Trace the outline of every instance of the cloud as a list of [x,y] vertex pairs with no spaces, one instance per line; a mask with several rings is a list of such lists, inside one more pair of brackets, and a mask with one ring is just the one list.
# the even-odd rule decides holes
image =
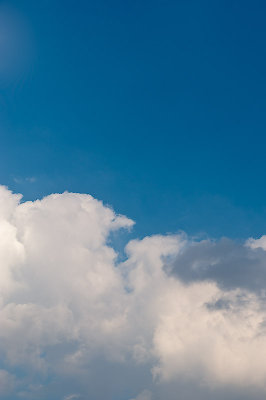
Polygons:
[[265,236],[257,240],[251,239],[246,242],[246,245],[224,238],[218,241],[208,240],[204,240],[197,242],[190,242],[184,250],[175,259],[172,263],[167,263],[166,270],[186,283],[205,281],[215,281],[221,288],[228,289],[242,288],[256,292],[264,290],[266,283],[265,253],[263,250],[263,244],[266,248]]
[[72,400],[77,399],[81,396],[78,394],[71,394],[66,396],[65,395],[64,400]]
[[14,177],[13,179],[15,183],[20,184],[31,183],[35,183],[37,180],[37,178],[33,176],[32,177],[28,177],[24,178]]
[[182,399],[242,398],[251,400],[265,397],[266,368],[264,351],[266,347],[265,268],[266,255],[263,238],[240,243],[228,239],[195,241],[184,234],[172,235],[159,235],[131,240],[126,247],[126,260],[121,262],[109,239],[113,231],[132,228],[133,221],[116,213],[101,202],[88,195],[71,193],[53,194],[40,200],[21,203],[21,197],[0,186],[0,353],[1,357],[0,382],[5,389],[5,399],[88,398],[98,399],[173,400],[178,392]]
[[247,241],[247,246],[253,249],[260,248],[264,250],[266,250],[266,235],[263,235],[262,237],[258,239],[254,239],[252,238]]
[[3,399],[4,396],[6,396],[14,391],[16,383],[15,381],[16,381],[13,375],[4,370],[0,369],[0,395]]
[[151,400],[152,398],[152,393],[150,391],[146,390],[142,391],[135,399],[130,399],[133,400]]

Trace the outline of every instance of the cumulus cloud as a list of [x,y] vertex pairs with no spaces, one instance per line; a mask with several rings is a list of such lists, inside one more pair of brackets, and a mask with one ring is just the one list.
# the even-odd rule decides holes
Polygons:
[[167,263],[166,270],[177,277],[184,282],[189,283],[197,281],[215,281],[222,288],[227,289],[244,288],[256,292],[264,290],[266,286],[266,281],[265,252],[262,248],[266,249],[266,245],[265,236],[257,240],[249,239],[245,244],[236,242],[223,237],[220,241],[204,240],[197,242],[190,242],[184,251],[178,255],[172,263]]
[[5,388],[1,398],[12,399],[109,399],[126,400],[177,399],[176,392],[184,399],[234,398],[254,399],[265,398],[266,366],[265,362],[266,340],[265,274],[266,256],[264,238],[237,243],[228,239],[195,241],[184,234],[162,236],[158,235],[132,240],[126,246],[126,260],[121,263],[109,239],[113,231],[132,228],[133,221],[116,213],[101,202],[88,195],[68,193],[54,194],[33,202],[21,202],[21,196],[11,193],[6,187],[0,187],[0,353],[1,357],[0,386]]

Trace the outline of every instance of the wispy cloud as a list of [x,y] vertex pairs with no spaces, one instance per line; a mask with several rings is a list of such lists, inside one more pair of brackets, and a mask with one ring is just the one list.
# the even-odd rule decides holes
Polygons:
[[22,178],[20,177],[13,177],[14,182],[18,184],[33,183],[35,183],[37,180],[37,178],[33,176],[31,177]]
[[66,396],[65,395],[64,400],[71,400],[80,398],[80,395],[78,394],[71,394]]

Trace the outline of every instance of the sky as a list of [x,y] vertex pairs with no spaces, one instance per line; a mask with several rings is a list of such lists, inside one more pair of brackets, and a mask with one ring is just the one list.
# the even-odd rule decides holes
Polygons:
[[1,141],[0,158],[1,166],[0,181],[15,191],[23,192],[25,199],[34,199],[52,192],[72,191],[90,193],[137,221],[135,229],[138,235],[173,232],[182,229],[192,234],[206,233],[218,237],[225,235],[241,239],[249,234],[258,237],[265,232],[265,156],[265,36],[265,4],[261,1],[161,1],[79,1],[77,5],[70,1],[44,0],[38,2],[21,0],[1,2],[0,17],[3,22],[1,29],[0,56],[3,60],[0,66],[1,111],[0,116]]
[[0,369],[0,399],[99,400],[223,400],[260,400],[265,398],[266,309],[265,305],[266,223],[265,149],[266,63],[266,6],[264,1],[149,0],[121,1],[0,0]]

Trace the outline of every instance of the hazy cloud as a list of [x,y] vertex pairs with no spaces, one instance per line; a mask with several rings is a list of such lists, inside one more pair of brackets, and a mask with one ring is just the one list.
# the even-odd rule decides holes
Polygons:
[[15,183],[20,184],[31,183],[35,183],[37,179],[35,178],[37,177],[31,176],[33,177],[28,177],[24,178],[14,177],[13,179]]
[[71,394],[66,396],[65,395],[64,400],[72,400],[80,398],[80,395],[78,394]]
[[146,390],[142,391],[135,399],[130,399],[133,400],[151,400],[152,398],[152,393],[150,391]]

